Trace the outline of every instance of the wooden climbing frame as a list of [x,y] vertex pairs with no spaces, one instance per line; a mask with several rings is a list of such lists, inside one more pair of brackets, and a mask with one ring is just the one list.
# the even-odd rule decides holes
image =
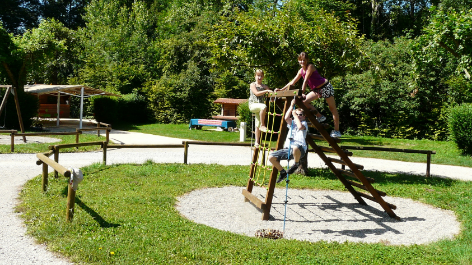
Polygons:
[[[353,163],[349,157],[353,154],[348,151],[342,149],[337,143],[341,141],[336,138],[332,138],[325,128],[308,109],[304,104],[301,97],[302,90],[290,90],[273,93],[270,95],[276,98],[276,104],[283,107],[283,113],[287,112],[291,102],[294,98],[298,107],[304,110],[306,118],[319,133],[318,135],[308,134],[306,140],[312,151],[316,153],[343,184],[359,203],[363,205],[367,205],[364,199],[368,199],[381,205],[381,206],[390,217],[400,219],[392,210],[397,208],[395,205],[385,202],[382,197],[386,196],[386,193],[376,189],[370,184],[374,182],[374,179],[366,177],[361,172],[364,166]],[[259,148],[255,148],[252,160],[249,179],[246,188],[241,192],[245,196],[245,200],[252,203],[263,212],[262,217],[263,220],[268,220],[270,216],[270,212],[278,171],[275,167],[272,167],[269,183],[264,202],[251,193],[254,185],[254,174],[256,170],[259,153]],[[282,149],[288,131],[287,124],[282,117],[276,148],[276,150]],[[320,140],[328,142],[329,147],[318,146],[314,140]],[[340,159],[328,157],[325,153],[337,154]],[[342,165],[343,168],[337,168],[333,163]],[[356,190],[358,189],[366,191],[370,194]],[[351,170],[342,169],[346,166]],[[284,104],[281,102],[285,100]]]

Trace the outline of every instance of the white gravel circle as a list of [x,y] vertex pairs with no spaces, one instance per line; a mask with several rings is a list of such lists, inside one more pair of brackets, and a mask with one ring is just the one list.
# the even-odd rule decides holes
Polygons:
[[[457,221],[453,212],[436,208],[410,199],[395,197],[384,197],[385,201],[397,206],[395,213],[401,218],[401,222],[389,217],[379,204],[367,201],[368,206],[359,204],[350,193],[330,190],[289,189],[284,238],[311,242],[322,241],[381,243],[388,245],[399,245],[426,244],[444,239],[453,239],[461,230],[461,224]],[[262,215],[260,211],[249,202],[245,202],[242,193],[243,187],[227,186],[229,187],[203,189],[193,191],[179,198],[176,207],[181,214],[194,222],[222,230],[255,237],[255,232],[259,229],[275,229],[283,232],[284,218],[284,212],[285,188],[276,188],[274,195],[270,220],[266,221],[261,220]],[[258,187],[254,187],[253,193],[263,200],[267,190]]]

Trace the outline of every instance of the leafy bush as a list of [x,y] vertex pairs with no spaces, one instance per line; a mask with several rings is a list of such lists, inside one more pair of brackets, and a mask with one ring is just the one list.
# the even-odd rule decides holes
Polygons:
[[92,100],[92,107],[95,118],[98,122],[103,122],[113,124],[114,122],[121,121],[133,123],[144,123],[150,120],[150,113],[147,107],[147,103],[144,96],[137,93],[137,89],[130,94],[124,95],[121,97],[94,97]]
[[472,104],[462,104],[451,109],[449,119],[449,131],[452,138],[457,145],[460,150],[465,154],[472,155]]
[[92,101],[92,107],[94,115],[95,118],[97,122],[102,122],[112,124],[117,121],[118,121],[119,117],[118,109],[118,100],[114,98],[110,97],[93,97]]
[[[353,134],[412,139],[421,138],[440,140],[447,138],[447,119],[442,106],[447,97],[442,96],[447,89],[443,84],[439,84],[438,79],[430,73],[425,72],[421,77],[413,77],[414,66],[411,62],[413,56],[411,47],[417,44],[413,41],[405,38],[398,38],[392,43],[388,41],[381,41],[374,43],[366,42],[364,48],[367,56],[363,59],[367,69],[361,73],[348,72],[345,76],[333,78],[331,80],[335,89],[335,96],[340,115],[341,129]],[[321,111],[329,113],[325,102],[318,101],[315,106],[321,105]],[[424,80],[435,79],[430,83],[425,83]]]
[[252,114],[249,109],[248,102],[246,102],[239,105],[238,106],[237,111],[239,115],[239,120],[238,118],[237,124],[238,128],[241,128],[240,124],[241,122],[245,122],[246,124],[246,136],[250,138],[253,130]]
[[200,69],[193,61],[188,61],[187,68],[176,74],[167,74],[162,77],[148,89],[148,97],[150,101],[150,107],[156,120],[162,123],[186,123],[193,118],[207,118],[211,116],[211,108],[213,99],[211,95],[213,89],[209,81],[208,73]]

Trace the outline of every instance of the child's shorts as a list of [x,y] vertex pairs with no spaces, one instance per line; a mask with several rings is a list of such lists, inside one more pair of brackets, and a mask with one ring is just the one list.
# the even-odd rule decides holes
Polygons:
[[[279,161],[288,159],[288,148],[284,148],[284,149],[277,150],[271,153],[270,155],[274,157]],[[301,153],[300,159],[301,157],[302,159],[305,155],[305,151],[301,145],[293,144],[296,146],[297,146]],[[290,159],[293,159],[293,149],[292,150],[291,148]]]
[[258,128],[259,128],[261,124],[260,115],[260,111],[261,111],[266,108],[266,105],[262,103],[253,103],[249,105],[249,107],[250,111],[255,114],[255,127]]
[[320,97],[325,98],[325,99],[330,97],[333,96],[334,96],[334,90],[330,82],[329,81],[321,87],[319,88],[313,89],[313,93],[314,92],[320,95]]

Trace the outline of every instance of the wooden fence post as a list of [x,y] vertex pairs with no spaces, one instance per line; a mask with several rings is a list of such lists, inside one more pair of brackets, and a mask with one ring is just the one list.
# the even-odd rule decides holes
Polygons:
[[67,207],[66,220],[70,222],[71,221],[72,221],[74,214],[75,199],[76,191],[72,188],[72,184],[68,184],[68,192],[67,203]]
[[48,164],[44,162],[42,162],[42,186],[43,192],[45,192],[47,191],[48,181]]
[[[56,146],[54,146],[54,160],[57,164],[59,161],[59,148]],[[58,171],[56,170],[54,170],[54,177],[57,178],[58,178]]]
[[184,164],[187,164],[188,154],[188,142],[186,141],[184,141]]
[[79,139],[80,129],[78,128],[76,128],[76,144],[80,143],[79,142]]
[[109,143],[109,137],[110,129],[108,126],[106,129],[106,142]]
[[14,152],[14,138],[15,132],[13,132],[10,134],[11,138],[11,152]]
[[97,125],[97,130],[98,128],[97,133],[97,137],[100,137],[100,129],[99,131],[100,126],[100,122],[98,122]]
[[106,165],[107,159],[107,144],[108,144],[107,142],[103,142],[102,144],[103,154],[103,164]]
[[430,150],[427,154],[427,166],[426,173],[426,177],[430,177],[430,170],[431,156],[431,152]]

